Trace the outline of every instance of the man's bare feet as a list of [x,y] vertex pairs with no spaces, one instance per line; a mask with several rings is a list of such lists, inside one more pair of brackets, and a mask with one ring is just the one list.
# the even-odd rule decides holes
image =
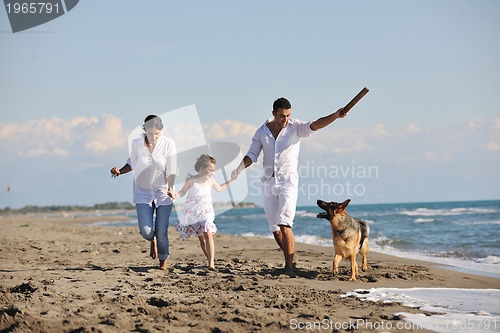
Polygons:
[[159,269],[162,270],[166,270],[167,268],[167,260],[159,260]]
[[158,257],[158,253],[156,243],[156,239],[154,239],[150,241],[150,256],[152,259],[156,259]]

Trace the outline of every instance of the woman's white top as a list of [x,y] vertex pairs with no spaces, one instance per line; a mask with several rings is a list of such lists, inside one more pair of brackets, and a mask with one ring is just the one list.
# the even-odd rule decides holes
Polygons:
[[148,205],[153,203],[157,206],[164,205],[170,205],[174,202],[167,194],[168,189],[167,178],[171,175],[177,175],[177,161],[176,154],[177,154],[175,142],[171,139],[166,137],[162,133],[158,139],[152,153],[148,149],[145,145],[145,133],[142,133],[140,137],[132,141],[131,148],[131,154],[127,162],[132,168],[134,177],[133,192],[133,199],[135,204],[143,203]]

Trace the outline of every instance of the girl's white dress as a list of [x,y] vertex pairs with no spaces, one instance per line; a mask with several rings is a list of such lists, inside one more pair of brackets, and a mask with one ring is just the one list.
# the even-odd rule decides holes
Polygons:
[[203,184],[199,184],[193,181],[193,185],[188,189],[186,201],[181,212],[178,215],[178,222],[174,225],[182,238],[187,238],[193,236],[201,236],[205,232],[210,232],[214,235],[217,231],[217,228],[214,222],[215,214],[213,207],[211,194],[212,186],[207,182]]

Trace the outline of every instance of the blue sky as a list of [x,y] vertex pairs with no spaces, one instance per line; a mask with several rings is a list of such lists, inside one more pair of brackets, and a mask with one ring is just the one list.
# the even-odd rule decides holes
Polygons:
[[[294,118],[312,120],[334,111],[345,104],[365,85],[371,91],[348,116],[303,141],[300,162],[302,172],[299,205],[311,205],[319,198],[330,199],[353,198],[353,203],[366,203],[498,199],[500,192],[500,5],[497,0],[465,1],[232,1],[104,1],[84,0],[64,16],[24,32],[12,33],[5,10],[0,8],[0,207],[21,207],[26,205],[77,204],[89,205],[110,201],[131,201],[131,178],[110,179],[109,169],[124,162],[128,156],[127,136],[150,113],[162,114],[194,103],[207,140],[237,143],[245,154],[253,133],[271,114],[272,101],[284,95],[292,102]],[[248,172],[248,201],[260,202],[258,188],[259,167],[254,165]],[[185,140],[181,133],[174,140]]]

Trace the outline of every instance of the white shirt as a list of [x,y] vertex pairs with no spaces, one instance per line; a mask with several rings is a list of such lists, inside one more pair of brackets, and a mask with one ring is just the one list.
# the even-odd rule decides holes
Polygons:
[[270,118],[258,129],[252,139],[252,143],[246,155],[255,163],[262,150],[264,153],[263,159],[264,175],[261,181],[266,181],[272,178],[274,173],[276,183],[283,183],[291,180],[293,184],[297,184],[298,174],[297,170],[298,166],[298,159],[300,147],[300,139],[311,135],[316,132],[310,128],[312,121],[306,122],[294,119],[290,119],[286,127],[281,130],[276,139],[274,137],[267,125],[274,118]]
[[163,133],[159,137],[152,153],[148,149],[145,145],[145,133],[142,133],[140,137],[132,141],[131,148],[131,155],[127,162],[132,168],[134,175],[134,183],[133,187],[134,203],[143,203],[150,204],[154,202],[156,206],[163,205],[169,205],[173,203],[172,199],[167,195],[168,187],[167,180],[168,176],[177,174],[177,154],[175,142],[171,139],[164,136]]

